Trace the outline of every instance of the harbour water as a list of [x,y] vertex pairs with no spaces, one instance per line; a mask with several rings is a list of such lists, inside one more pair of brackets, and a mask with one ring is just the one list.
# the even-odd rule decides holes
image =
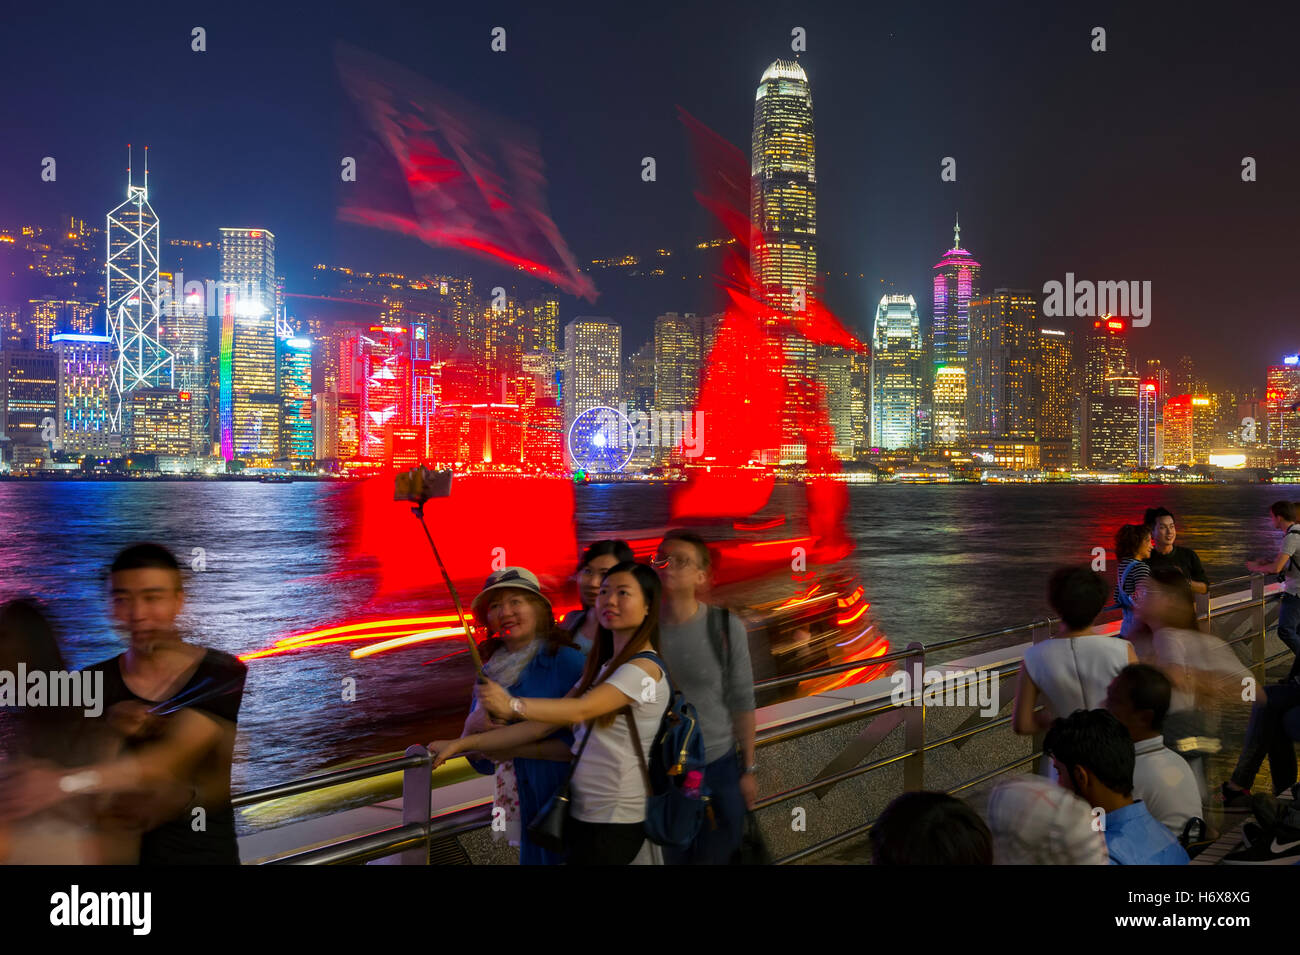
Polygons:
[[[113,656],[123,648],[109,616],[105,569],[120,546],[139,540],[160,540],[190,566],[183,623],[190,639],[237,655],[264,647],[281,637],[374,614],[397,616],[428,610],[420,601],[377,599],[366,561],[351,553],[358,521],[354,487],[348,485],[163,482],[0,482],[0,600],[31,594],[47,602],[72,667]],[[867,485],[850,487],[849,532],[857,547],[849,562],[859,575],[876,621],[896,647],[913,640],[925,643],[1034,620],[1047,614],[1043,593],[1047,575],[1057,564],[1090,562],[1096,547],[1112,552],[1114,531],[1123,523],[1139,521],[1146,506],[1165,505],[1178,516],[1180,541],[1197,549],[1212,580],[1243,575],[1245,560],[1276,552],[1277,536],[1266,516],[1269,502],[1300,497],[1296,485],[1052,485]],[[439,643],[352,661],[344,644],[251,661],[237,746],[233,785],[240,791],[284,781],[332,765],[459,731],[472,678],[464,654],[431,664],[447,647]],[[671,487],[649,483],[576,487],[577,532],[579,541],[667,523]],[[786,514],[794,527],[802,521],[803,489],[778,486],[766,514]],[[356,702],[344,701],[341,688],[346,677],[356,680]]]

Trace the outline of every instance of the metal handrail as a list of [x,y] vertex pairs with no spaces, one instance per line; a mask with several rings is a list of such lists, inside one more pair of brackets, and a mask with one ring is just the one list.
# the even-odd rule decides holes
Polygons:
[[350,768],[332,771],[307,777],[287,783],[274,785],[240,794],[231,799],[232,808],[241,808],[277,799],[330,788],[337,785],[364,780],[423,765],[430,765],[430,759],[416,756],[401,756],[377,761]]
[[[404,804],[403,825],[272,860],[272,864],[342,864],[366,861],[420,849],[426,862],[431,840],[459,835],[489,825],[491,809],[486,800],[479,804],[424,822]],[[918,746],[907,743],[902,751],[792,788],[756,802],[755,812],[815,790],[826,788],[902,761],[906,776],[917,777],[926,753],[1010,724],[1013,716],[999,717],[935,740],[924,740],[923,705],[918,714],[908,713],[920,733]],[[401,771],[432,766],[432,757],[413,746],[402,756],[321,774],[241,794],[232,799],[232,806],[241,807]],[[775,687],[898,660],[910,660],[923,666],[926,657],[935,651],[1001,636],[1034,631],[1057,622],[1053,617],[1041,621],[960,637],[925,646],[918,644],[864,661],[856,661],[754,684],[756,689]],[[901,708],[899,704],[888,698],[867,700],[759,732],[755,746],[768,746]],[[1265,593],[1264,575],[1250,575],[1218,582],[1211,588],[1251,581],[1251,597],[1233,604],[1240,610],[1256,605],[1265,628],[1264,606],[1280,596]],[[790,864],[865,833],[875,825],[875,819],[775,861],[775,864]],[[1263,655],[1263,628],[1226,642],[1230,646],[1249,639],[1255,643],[1254,661],[1242,667],[1260,672],[1290,651]],[[1040,757],[1040,750],[957,785],[950,793],[959,792],[1013,770]],[[973,670],[995,673],[1000,680],[1010,675],[1022,662],[1018,659]],[[1206,613],[1197,619],[1210,619],[1213,615],[1212,595],[1206,594]],[[429,790],[422,790],[427,805]]]

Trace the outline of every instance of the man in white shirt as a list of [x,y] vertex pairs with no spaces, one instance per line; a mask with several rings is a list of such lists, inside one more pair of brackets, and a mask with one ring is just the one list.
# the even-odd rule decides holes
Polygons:
[[1147,664],[1132,664],[1125,667],[1112,681],[1107,694],[1106,709],[1124,725],[1133,741],[1136,759],[1133,780],[1133,796],[1145,803],[1151,815],[1170,830],[1176,837],[1180,837],[1188,820],[1202,815],[1201,795],[1196,779],[1186,760],[1164,746],[1162,727],[1171,700],[1171,683],[1159,670]]

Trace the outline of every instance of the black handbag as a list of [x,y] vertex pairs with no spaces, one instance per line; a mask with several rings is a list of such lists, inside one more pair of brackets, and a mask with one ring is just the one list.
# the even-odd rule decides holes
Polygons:
[[593,733],[594,727],[589,724],[582,745],[570,766],[570,772],[563,783],[540,810],[528,827],[528,837],[535,846],[550,852],[561,853],[567,850],[565,838],[566,823],[570,808],[570,787],[574,771]]

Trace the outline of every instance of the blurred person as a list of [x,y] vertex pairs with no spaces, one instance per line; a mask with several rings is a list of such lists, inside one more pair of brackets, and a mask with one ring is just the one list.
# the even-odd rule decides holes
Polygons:
[[873,865],[992,865],[994,857],[992,836],[987,825],[964,801],[942,792],[915,791],[902,794],[889,803],[869,832]]
[[594,608],[600,584],[605,572],[615,564],[635,561],[632,549],[624,540],[606,539],[593,542],[582,554],[576,576],[577,589],[581,608],[567,613],[559,625],[562,629],[573,634],[578,649],[585,655],[591,648],[599,624]]
[[1277,633],[1280,639],[1295,655],[1288,678],[1293,678],[1300,674],[1300,523],[1296,506],[1288,501],[1278,501],[1271,505],[1270,510],[1273,526],[1284,535],[1277,556],[1269,560],[1247,562],[1247,568],[1256,573],[1280,575],[1284,583],[1284,592],[1280,599]]
[[1188,821],[1202,816],[1202,798],[1201,789],[1187,761],[1164,746],[1162,724],[1170,706],[1171,684],[1162,672],[1146,663],[1126,666],[1112,681],[1107,695],[1105,708],[1123,724],[1132,740],[1136,759],[1133,778],[1133,796],[1144,803],[1151,814],[1177,837],[1181,836]]
[[[1093,633],[1092,625],[1106,603],[1108,585],[1101,576],[1087,567],[1062,567],[1052,572],[1048,584],[1048,603],[1061,622],[1057,633],[1049,639],[1033,645],[1025,651],[1020,668],[1013,711],[1013,729],[1017,734],[1031,735],[1047,730],[1055,717],[1067,715],[1079,709],[1094,709],[1103,705],[1110,682],[1126,665],[1138,661],[1134,649],[1127,641]],[[1034,712],[1040,699],[1047,705],[1043,711]],[[1045,767],[1047,777],[1054,778],[1051,763]]]
[[1175,569],[1182,573],[1195,593],[1208,594],[1208,578],[1197,553],[1191,548],[1176,544],[1177,530],[1173,513],[1163,507],[1147,508],[1142,522],[1150,530],[1153,537],[1153,549],[1147,561],[1152,571],[1163,569]]
[[1101,709],[1077,711],[1053,722],[1044,741],[1044,751],[1053,761],[1060,784],[1078,795],[1090,806],[1103,812],[1105,839],[1111,865],[1186,865],[1190,861],[1186,851],[1171,832],[1151,815],[1143,802],[1132,797],[1136,755],[1127,729],[1110,713]]
[[756,733],[754,684],[747,633],[743,620],[723,608],[704,604],[699,598],[708,585],[711,562],[709,549],[703,538],[682,528],[667,531],[651,562],[663,586],[658,646],[680,690],[696,709],[705,747],[705,780],[712,793],[713,822],[704,824],[692,845],[685,849],[665,848],[664,855],[667,864],[729,864],[742,844],[746,814],[757,801],[755,746]]
[[1264,687],[1264,696],[1253,704],[1239,759],[1229,780],[1221,785],[1220,794],[1224,805],[1230,808],[1249,808],[1251,791],[1258,773],[1265,759],[1269,761],[1274,795],[1280,795],[1295,785],[1297,777],[1296,741],[1300,740],[1300,681],[1291,677],[1284,682]]
[[[435,740],[428,745],[436,767],[458,753],[474,751],[495,755],[553,735],[559,726],[581,723],[572,748],[579,754],[571,779],[571,806],[565,829],[569,865],[653,864],[660,861],[658,847],[646,840],[644,826],[647,790],[643,772],[669,700],[669,683],[656,655],[660,590],[659,577],[646,565],[626,561],[607,570],[595,603],[601,627],[578,684],[564,700],[512,697],[507,690],[491,680],[479,687],[479,698],[491,716],[521,720],[515,724],[453,740]],[[641,748],[634,746],[627,716],[635,720]],[[644,651],[655,656],[632,659]]]
[[[101,798],[86,796],[62,799],[43,805],[26,797],[31,788],[23,785],[34,778],[75,779],[78,769],[114,752],[116,739],[112,734],[97,732],[100,727],[85,715],[93,702],[83,694],[82,705],[68,705],[68,701],[44,697],[39,703],[0,708],[0,766],[6,771],[0,781],[0,864],[134,864],[138,856],[138,835],[126,829],[109,824]],[[44,673],[51,686],[55,674],[69,674],[51,626],[38,603],[17,598],[0,606],[0,674],[16,681],[20,674]]]
[[1104,835],[1094,825],[1089,805],[1072,792],[1041,776],[1019,775],[998,783],[990,793],[986,815],[993,841],[994,865],[1107,865],[1109,859]]
[[[128,737],[126,752],[143,761],[146,755],[159,766],[158,774],[175,778],[185,793],[160,812],[141,839],[141,865],[239,864],[230,781],[237,720],[247,673],[246,665],[227,653],[186,643],[176,625],[185,601],[180,567],[169,549],[154,543],[140,543],[120,551],[109,568],[113,617],[130,638],[126,652],[86,669],[104,674],[105,702]],[[204,827],[192,825],[201,815]]]
[[1206,766],[1208,757],[1219,751],[1222,704],[1239,702],[1241,664],[1234,652],[1220,639],[1199,629],[1194,593],[1187,578],[1177,569],[1156,570],[1141,583],[1135,596],[1136,612],[1153,633],[1151,662],[1160,669],[1171,684],[1171,702],[1163,722],[1164,744],[1189,763],[1203,800],[1209,800]]
[[1150,530],[1142,524],[1123,525],[1116,534],[1115,545],[1117,560],[1117,581],[1114,593],[1115,602],[1119,605],[1123,613],[1120,637],[1145,647],[1150,635],[1149,629],[1137,618],[1132,599],[1138,586],[1151,572],[1147,560],[1152,551],[1152,536]]
[[[585,660],[573,644],[571,635],[555,625],[551,602],[542,594],[537,576],[523,567],[508,567],[491,574],[471,604],[475,620],[485,621],[490,636],[480,649],[485,677],[507,688],[511,695],[544,698],[561,698],[580,680]],[[493,838],[503,838],[520,849],[521,865],[555,865],[563,861],[560,855],[542,849],[528,840],[527,825],[566,779],[573,735],[564,729],[551,738],[523,745],[508,754],[496,753],[496,760],[470,760],[477,771],[495,775],[494,808],[503,810],[504,829],[493,828]],[[494,723],[479,699],[476,685],[471,711],[467,717],[462,736],[491,730]]]

